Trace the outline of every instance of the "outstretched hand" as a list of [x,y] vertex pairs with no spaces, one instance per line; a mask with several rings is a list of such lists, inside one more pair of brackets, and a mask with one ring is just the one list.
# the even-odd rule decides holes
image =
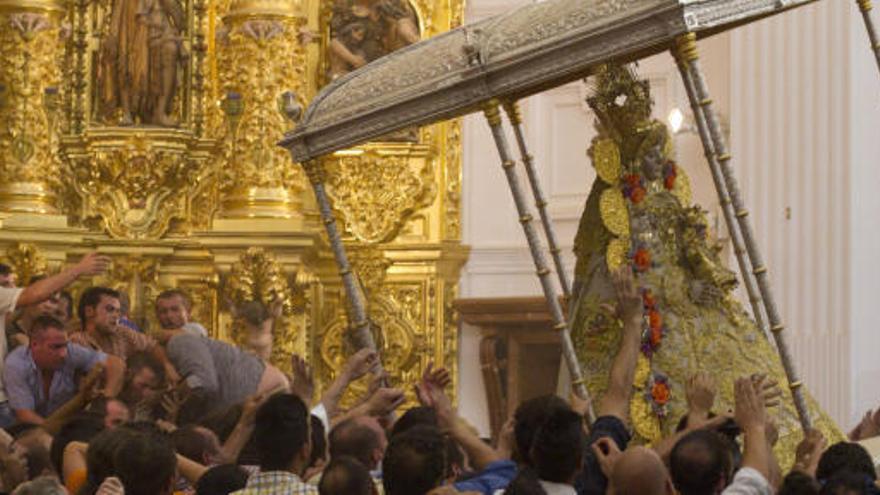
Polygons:
[[616,312],[619,318],[625,322],[636,321],[640,322],[644,311],[644,303],[641,295],[635,282],[631,267],[627,265],[611,273],[611,278],[614,289],[617,302]]
[[85,255],[75,266],[77,276],[92,276],[101,274],[107,270],[111,262],[111,258],[105,255],[102,255],[97,252],[92,252]]
[[345,364],[344,372],[350,381],[354,381],[359,379],[375,367],[378,361],[378,355],[375,350],[367,348],[363,348],[352,355]]
[[313,373],[311,368],[301,356],[294,354],[291,357],[291,362],[293,374],[293,381],[291,385],[291,392],[299,397],[310,408],[313,399],[315,387]]

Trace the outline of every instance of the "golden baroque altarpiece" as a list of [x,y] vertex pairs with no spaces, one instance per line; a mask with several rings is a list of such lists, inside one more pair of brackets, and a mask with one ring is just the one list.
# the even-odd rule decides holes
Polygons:
[[[0,0],[0,257],[13,266],[21,279],[65,266],[95,248],[114,257],[111,271],[100,279],[83,282],[105,284],[125,290],[131,299],[131,319],[149,327],[157,326],[151,303],[161,290],[179,286],[193,297],[193,317],[219,338],[241,341],[230,307],[249,301],[283,300],[282,317],[275,330],[273,360],[287,368],[285,354],[300,352],[314,365],[320,383],[330,381],[347,353],[347,322],[343,292],[304,173],[276,143],[324,84],[390,51],[462,24],[463,1],[345,0]],[[451,306],[467,250],[460,242],[461,128],[456,120],[399,133],[358,148],[341,151],[325,159],[327,185],[379,334],[377,339],[393,382],[411,381],[431,359],[455,369],[457,331]]]

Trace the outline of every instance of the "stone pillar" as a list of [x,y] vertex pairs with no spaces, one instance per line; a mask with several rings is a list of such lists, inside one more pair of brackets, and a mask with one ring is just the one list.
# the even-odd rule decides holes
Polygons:
[[61,71],[58,63],[63,51],[61,21],[64,15],[64,6],[60,0],[0,0],[0,77],[0,211],[15,213],[44,214],[56,214],[57,186],[60,182],[57,131],[61,118]]
[[293,0],[234,0],[223,19],[224,26],[218,31],[217,50],[220,87],[219,104],[226,124],[221,137],[224,154],[220,173],[221,195],[221,216],[228,219],[243,218],[301,218],[302,196],[305,189],[305,178],[300,168],[292,165],[286,151],[276,145],[285,129],[292,128],[304,106],[303,89],[307,87],[305,81],[305,52],[299,41],[299,29],[305,22]]

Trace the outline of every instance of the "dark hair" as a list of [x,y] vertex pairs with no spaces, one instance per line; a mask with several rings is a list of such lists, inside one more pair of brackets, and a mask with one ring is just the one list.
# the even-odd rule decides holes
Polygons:
[[80,296],[77,311],[77,315],[83,328],[85,327],[86,318],[85,317],[85,312],[86,308],[90,307],[94,308],[99,304],[102,297],[103,296],[119,299],[120,295],[118,291],[106,287],[96,286],[87,288]]
[[156,375],[159,380],[160,384],[164,384],[166,380],[165,368],[159,359],[152,353],[145,351],[139,351],[130,355],[126,360],[126,369],[132,376],[144,368],[149,368]]
[[852,494],[865,495],[871,495],[879,493],[873,479],[865,473],[844,469],[837,472],[829,479],[824,482],[819,493],[822,495],[848,495]]
[[99,415],[92,413],[80,413],[62,425],[58,433],[54,437],[51,445],[50,454],[51,462],[57,473],[62,473],[63,454],[65,449],[70,442],[76,441],[88,443],[98,434],[104,430],[104,423]]
[[547,495],[540,483],[537,474],[530,468],[526,466],[519,470],[516,477],[509,484],[504,491],[504,495]]
[[725,437],[712,430],[697,430],[684,435],[673,448],[670,457],[670,474],[676,488],[681,495],[692,495],[709,493],[713,492],[721,480],[730,481],[733,468],[732,459],[729,446]]
[[138,432],[116,449],[113,460],[117,475],[124,487],[126,495],[158,495],[169,490],[175,474],[177,462],[173,447],[170,442],[165,436],[153,433],[143,432]]
[[819,495],[821,487],[817,481],[808,474],[798,471],[791,471],[783,480],[782,485],[776,495]]
[[[40,428],[36,429],[31,429],[21,432],[14,441],[25,449],[25,455],[28,472],[28,478],[32,479],[41,475],[46,471],[53,471],[53,466],[51,458],[50,449],[45,446],[43,440],[37,436],[51,436],[46,432]],[[36,436],[32,439],[29,437]]]
[[34,320],[29,333],[29,337],[33,340],[36,336],[40,335],[49,329],[55,329],[64,332],[65,330],[65,325],[61,321],[54,317],[49,315],[41,315]]
[[180,289],[175,288],[162,291],[156,298],[156,302],[163,299],[168,299],[179,296],[182,300],[185,308],[189,311],[192,306],[192,302],[190,298],[187,293]]
[[13,273],[12,267],[4,263],[0,263],[0,276],[6,276],[12,273]]
[[309,432],[309,411],[301,399],[295,395],[288,394],[277,394],[269,398],[257,411],[254,437],[260,461],[260,467],[262,471],[289,470],[296,456],[310,443]]
[[514,414],[515,460],[523,464],[530,465],[532,461],[529,457],[532,447],[532,443],[538,429],[555,410],[571,410],[570,406],[562,399],[554,395],[547,395],[525,401],[519,405]]
[[416,426],[421,425],[437,427],[438,423],[436,412],[433,407],[418,406],[420,407],[414,407],[406,411],[393,425],[391,432],[392,437]]
[[246,486],[248,478],[248,473],[238,465],[232,464],[215,465],[207,470],[199,479],[195,487],[195,495],[225,495],[242,489]]
[[105,430],[93,437],[86,454],[87,479],[77,495],[94,495],[105,478],[115,476],[117,472],[114,463],[115,452],[119,447],[138,433],[126,426],[111,430]]
[[445,447],[444,438],[437,428],[426,426],[417,426],[392,438],[385,453],[382,465],[384,487],[386,495],[406,495],[425,494],[442,482],[446,470]]
[[216,445],[212,443],[210,438],[203,431],[199,431],[200,428],[208,431],[212,435],[216,435],[205,428],[194,425],[186,425],[175,430],[170,437],[176,452],[196,462],[204,464],[207,456],[211,456],[216,457],[219,453],[216,449]]
[[538,428],[531,446],[530,456],[540,479],[557,483],[568,483],[582,467],[583,455],[586,445],[586,438],[583,428],[583,417],[572,410],[557,409],[551,413],[544,423]]
[[877,479],[876,472],[870,454],[860,444],[851,442],[838,442],[827,449],[822,455],[819,461],[816,473],[816,478],[821,481],[828,480],[838,473],[845,470],[854,473],[861,473],[868,476],[873,481]]
[[371,456],[373,451],[381,446],[381,439],[373,429],[359,423],[359,418],[352,418],[339,423],[329,433],[329,451],[331,459],[342,456],[352,456],[370,469],[373,463]]
[[327,459],[327,439],[324,424],[319,417],[314,414],[310,415],[311,433],[311,453],[308,465],[310,467],[316,466],[318,462]]
[[319,495],[335,495],[339,494],[352,495],[371,495],[375,489],[374,483],[366,466],[351,456],[342,456],[333,458],[323,471],[318,487]]

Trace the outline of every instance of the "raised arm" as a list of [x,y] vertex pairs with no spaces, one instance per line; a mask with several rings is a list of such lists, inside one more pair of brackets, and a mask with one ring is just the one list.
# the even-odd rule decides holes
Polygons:
[[63,289],[75,281],[78,277],[96,275],[105,271],[111,262],[109,257],[93,252],[86,255],[75,265],[64,270],[59,273],[40,280],[26,287],[18,298],[17,306],[22,307],[39,303],[47,299],[53,294]]
[[644,303],[637,287],[630,267],[625,267],[611,275],[616,294],[618,315],[624,324],[619,349],[615,357],[610,370],[608,389],[599,402],[597,412],[599,416],[614,416],[625,422],[628,415],[630,398],[632,394],[635,369],[639,353],[643,322]]

